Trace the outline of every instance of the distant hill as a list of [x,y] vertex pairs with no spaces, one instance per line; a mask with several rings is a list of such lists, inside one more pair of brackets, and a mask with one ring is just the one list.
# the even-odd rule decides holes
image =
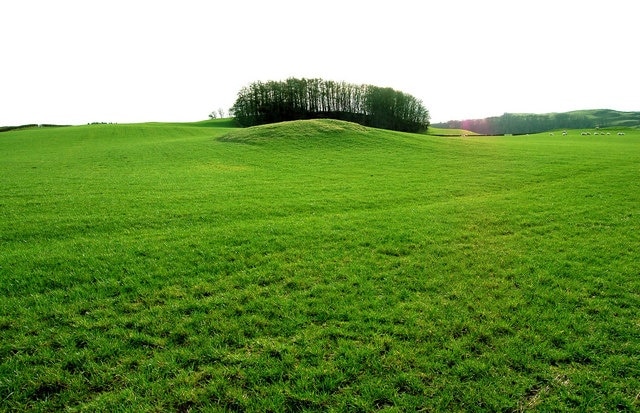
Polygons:
[[624,112],[607,109],[596,109],[594,110],[582,110],[559,113],[533,114],[519,113],[506,113],[500,116],[481,119],[461,120],[454,120],[442,123],[432,124],[433,127],[440,128],[465,129],[481,134],[492,135],[538,133],[552,130],[565,129],[621,127],[640,127],[640,112]]
[[0,126],[0,132],[6,132],[14,130],[27,129],[33,128],[52,127],[59,127],[68,126],[66,125],[42,124],[24,124],[26,125],[12,126]]

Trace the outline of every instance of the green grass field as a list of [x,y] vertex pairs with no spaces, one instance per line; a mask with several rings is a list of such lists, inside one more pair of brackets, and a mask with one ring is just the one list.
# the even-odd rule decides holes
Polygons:
[[182,412],[193,411],[594,411],[640,411],[640,131],[629,128],[624,136],[537,135],[514,137],[438,137],[383,131],[337,121],[303,121],[236,130],[231,122],[223,120],[188,124],[97,125],[0,133],[0,411]]

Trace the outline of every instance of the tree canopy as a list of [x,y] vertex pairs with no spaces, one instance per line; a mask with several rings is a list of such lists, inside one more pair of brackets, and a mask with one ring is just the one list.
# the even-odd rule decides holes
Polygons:
[[344,82],[327,81],[320,79],[302,79],[290,78],[284,81],[255,82],[241,89],[231,111],[238,123],[243,126],[251,126],[284,121],[304,119],[329,118],[354,122],[367,126],[409,132],[420,132],[428,129],[430,117],[428,110],[424,107],[421,101],[410,95],[390,88],[385,88],[369,85],[356,85]]

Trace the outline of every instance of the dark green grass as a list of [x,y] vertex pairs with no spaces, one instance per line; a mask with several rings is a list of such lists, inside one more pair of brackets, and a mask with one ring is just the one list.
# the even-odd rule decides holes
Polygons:
[[0,139],[0,410],[11,411],[445,411],[637,411],[640,406],[640,133],[629,130],[625,136],[538,136],[487,138],[439,138],[382,131],[336,121],[295,122],[240,131],[218,120],[196,124],[107,125],[7,132]]

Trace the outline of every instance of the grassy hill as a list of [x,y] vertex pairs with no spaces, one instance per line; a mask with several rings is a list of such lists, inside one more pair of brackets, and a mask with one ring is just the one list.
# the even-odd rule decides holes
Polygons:
[[337,121],[299,121],[239,130],[223,119],[189,124],[95,125],[14,130],[0,136],[0,411],[417,411],[607,411],[639,409],[640,369],[639,297],[640,275],[640,132],[631,130],[624,136],[534,135],[528,137],[448,138],[385,131]]

